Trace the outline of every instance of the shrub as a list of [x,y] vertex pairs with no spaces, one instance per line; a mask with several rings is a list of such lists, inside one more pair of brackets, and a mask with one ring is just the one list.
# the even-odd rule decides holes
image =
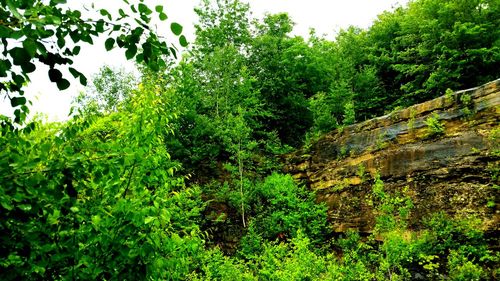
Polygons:
[[222,252],[217,248],[206,251],[200,262],[198,272],[193,272],[185,279],[192,280],[232,280],[236,281],[245,280],[257,280],[249,270],[245,264],[236,259],[230,257],[224,256]]
[[450,103],[453,102],[453,97],[454,91],[449,88],[447,88],[445,92],[445,100]]
[[298,229],[303,229],[304,234],[311,239],[314,244],[323,240],[325,235],[328,231],[326,217],[326,208],[324,205],[315,203],[315,193],[307,191],[304,187],[298,186],[290,175],[274,174],[267,177],[263,182],[255,184],[252,194],[251,202],[255,225],[258,231],[264,238],[273,240],[277,238],[289,238],[296,237]]
[[351,100],[350,102],[347,102],[344,106],[343,124],[344,125],[350,125],[355,123],[355,113],[354,104]]
[[464,114],[466,119],[472,116],[474,112],[474,107],[472,101],[472,97],[468,94],[462,94],[460,97],[460,101],[463,106],[462,111]]
[[255,224],[255,221],[251,220],[249,224],[247,230],[246,234],[242,238],[240,241],[239,254],[247,259],[254,259],[262,253],[263,249],[263,239],[260,233],[257,232]]
[[260,280],[281,280],[285,281],[292,280],[317,280],[326,270],[327,263],[323,256],[318,255],[311,250],[311,244],[309,239],[299,230],[296,237],[291,240],[291,243],[286,244],[282,243],[276,244],[277,243],[266,244],[265,249],[262,255],[256,262],[254,266]]
[[467,259],[461,252],[457,251],[451,251],[448,257],[448,261],[449,275],[450,280],[459,281],[475,281],[484,280],[484,270],[478,265]]
[[425,123],[427,126],[427,137],[433,137],[438,136],[444,134],[444,126],[439,120],[439,116],[438,114],[434,112],[432,116],[428,117],[425,121]]
[[383,183],[378,172],[375,176],[374,183],[372,187],[373,195],[375,200],[377,215],[376,219],[375,232],[382,234],[385,232],[390,232],[396,230],[406,229],[407,224],[413,204],[411,198],[406,194],[408,189],[406,186],[401,193],[398,191],[391,195],[385,192]]
[[335,257],[330,256],[329,262],[325,276],[327,280],[372,280],[376,277],[372,271],[374,259],[377,259],[378,255],[374,252],[374,248],[370,245],[362,241],[362,239],[358,232],[351,230],[349,230],[340,238],[335,241],[335,245],[341,249],[342,253],[342,257],[338,262]]

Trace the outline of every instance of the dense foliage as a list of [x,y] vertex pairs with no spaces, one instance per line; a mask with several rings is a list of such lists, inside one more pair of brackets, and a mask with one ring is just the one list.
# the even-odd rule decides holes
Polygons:
[[[326,205],[317,203],[315,194],[288,175],[281,174],[279,156],[322,133],[445,93],[448,88],[468,88],[496,78],[500,64],[500,2],[496,0],[417,0],[383,15],[367,30],[353,27],[340,31],[333,42],[312,33],[309,39],[291,35],[294,22],[285,14],[268,15],[262,20],[251,20],[249,5],[236,0],[203,1],[197,11],[196,39],[178,64],[165,63],[159,58],[174,51],[142,27],[108,28],[119,33],[109,37],[105,47],[110,50],[115,44],[128,50],[126,56],[137,60],[143,77],[104,67],[96,74],[88,93],[77,97],[70,121],[49,124],[38,119],[23,123],[28,104],[19,97],[8,97],[17,111],[16,120],[0,117],[0,280],[185,280],[398,280],[419,279],[481,280],[498,278],[499,253],[490,249],[477,219],[438,213],[426,219],[417,233],[407,227],[414,206],[406,190],[388,194],[378,174],[373,177],[370,198],[378,217],[372,235],[351,231],[337,235],[329,228]],[[45,62],[50,55],[68,61],[80,48],[45,53],[42,39],[56,37],[62,49],[68,34],[75,44],[103,32],[106,20],[117,26],[109,12],[100,10],[104,19],[89,23],[79,20],[78,11],[59,8],[64,1],[51,1],[51,6],[38,1],[0,1],[0,36],[5,43],[0,63],[0,77],[12,74],[1,90],[19,94],[35,59]],[[141,2],[128,7],[140,17],[136,23],[149,23],[153,10]],[[442,133],[442,124],[430,117],[426,122],[431,137]],[[60,62],[50,60],[51,72],[61,90],[67,86],[55,68]],[[177,24],[170,25],[173,33],[179,36],[182,28]],[[159,6],[154,9],[162,21],[167,16]],[[10,48],[12,38],[22,44]],[[18,52],[30,54],[20,61]],[[9,69],[11,61],[21,68]],[[50,21],[41,27],[39,20]]]
[[[22,122],[29,111],[23,89],[24,84],[30,81],[28,74],[34,72],[37,67],[36,62],[42,63],[49,67],[48,76],[51,82],[56,83],[58,90],[66,90],[70,85],[69,79],[64,78],[62,70],[66,64],[68,72],[83,85],[87,85],[87,78],[79,71],[71,66],[73,62],[72,58],[79,55],[83,43],[94,44],[94,38],[106,33],[105,49],[109,51],[116,46],[125,49],[125,55],[127,59],[135,59],[138,63],[142,63],[155,70],[165,66],[164,56],[176,56],[176,47],[168,43],[156,33],[153,23],[154,16],[158,16],[161,21],[165,21],[167,16],[162,5],[155,6],[153,10],[141,1],[137,3],[131,3],[127,0],[123,0],[123,7],[115,11],[109,11],[105,9],[94,9],[94,3],[91,8],[100,15],[93,15],[89,18],[80,11],[68,5],[67,0],[53,0],[49,1],[33,0],[1,0],[0,5],[0,38],[3,49],[0,58],[0,77],[2,81],[0,85],[0,97],[9,99],[13,108],[16,122]],[[180,24],[173,22],[170,30],[179,37],[179,43],[185,47],[187,43]]]

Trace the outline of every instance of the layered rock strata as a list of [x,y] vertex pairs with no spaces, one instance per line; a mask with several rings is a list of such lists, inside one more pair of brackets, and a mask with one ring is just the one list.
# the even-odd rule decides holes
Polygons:
[[309,147],[285,156],[285,172],[290,173],[298,180],[302,180],[317,193],[318,201],[325,202],[328,207],[329,218],[335,231],[342,232],[348,229],[356,229],[367,233],[373,229],[375,213],[372,201],[372,187],[374,174],[379,174],[388,193],[404,192],[411,197],[414,205],[411,215],[410,227],[418,229],[423,218],[438,211],[444,211],[453,216],[475,215],[481,219],[484,230],[499,231],[500,219],[498,179],[500,138],[500,79],[479,87],[456,92],[373,119],[334,131],[322,137]]

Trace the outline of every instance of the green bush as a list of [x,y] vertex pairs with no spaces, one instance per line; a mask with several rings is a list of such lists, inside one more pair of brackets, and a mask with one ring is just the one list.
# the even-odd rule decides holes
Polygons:
[[455,281],[475,281],[484,280],[485,275],[483,270],[480,266],[476,264],[471,261],[461,253],[458,251],[451,251],[448,257],[449,279]]
[[432,116],[429,117],[424,121],[427,126],[427,137],[433,137],[438,136],[444,134],[444,126],[439,120],[439,116],[438,114],[434,112]]
[[291,240],[290,243],[265,243],[263,254],[251,264],[260,280],[319,280],[321,275],[326,272],[327,262],[323,256],[315,254],[312,250],[310,240],[299,230],[296,237]]
[[463,107],[462,110],[465,116],[465,118],[467,118],[471,117],[474,113],[474,106],[473,104],[471,95],[463,93],[460,97],[460,101]]
[[165,112],[161,98],[154,90],[143,88],[131,101],[133,111],[123,111],[96,120],[92,117],[77,117],[62,126],[45,126],[35,123],[19,130],[2,126],[0,158],[1,191],[0,222],[1,241],[0,246],[0,280],[36,279],[57,280],[64,279],[180,279],[193,270],[203,250],[202,236],[197,224],[204,206],[199,187],[186,188],[182,179],[174,176],[175,165],[165,148],[163,137],[167,132],[172,113]]
[[302,229],[305,235],[311,239],[313,243],[317,243],[323,240],[328,231],[326,217],[326,208],[324,205],[315,203],[315,194],[296,184],[290,175],[283,175],[275,173],[268,177],[262,182],[255,184],[254,188],[251,192],[251,207],[254,223],[256,228],[263,238],[273,240],[277,238],[289,238],[296,237],[298,229]]
[[247,259],[254,259],[261,255],[264,249],[263,245],[264,241],[261,234],[257,232],[255,224],[255,220],[253,220],[249,223],[246,234],[244,235],[240,241],[239,254],[243,257]]
[[187,280],[232,280],[236,281],[245,280],[257,280],[249,269],[245,263],[241,262],[237,259],[225,256],[218,248],[206,251],[202,257],[198,266],[198,270],[193,272],[187,276]]

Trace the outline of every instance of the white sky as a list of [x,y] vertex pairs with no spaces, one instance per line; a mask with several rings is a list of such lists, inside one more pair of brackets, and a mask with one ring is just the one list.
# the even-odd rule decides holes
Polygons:
[[[326,34],[328,38],[333,39],[336,31],[352,25],[364,28],[369,27],[378,14],[393,7],[406,4],[409,0],[250,0],[250,4],[253,17],[260,18],[266,13],[287,12],[296,24],[293,33],[304,37],[308,36],[310,28],[315,28],[319,35]],[[56,85],[50,82],[47,73],[48,69],[43,65],[37,65],[37,69],[30,77],[32,82],[25,88],[26,96],[32,101],[31,112],[39,112],[47,115],[50,121],[59,121],[66,120],[69,112],[72,99],[85,89],[74,79],[69,81],[73,83],[70,88],[62,92],[57,89]],[[104,48],[104,39],[94,39],[94,45],[83,45],[79,56],[75,58],[73,67],[85,74],[89,80],[103,65],[109,65],[118,68],[123,67],[128,70],[134,70],[133,64],[125,60],[124,51],[118,50],[106,52]],[[162,4],[169,18],[166,22],[158,22],[157,28],[159,33],[172,36],[169,32],[171,21],[179,22],[184,28],[183,33],[191,42],[194,38],[194,23],[198,20],[192,8],[199,4],[200,0],[146,0],[145,3],[151,7]],[[97,9],[103,7],[109,10],[115,10],[122,6],[122,0],[109,0],[105,1],[95,1]],[[11,115],[12,111],[8,100],[3,98],[0,102],[0,114]],[[69,0],[70,5],[85,3],[88,8],[92,0]],[[73,77],[69,74],[65,74],[65,78]]]

